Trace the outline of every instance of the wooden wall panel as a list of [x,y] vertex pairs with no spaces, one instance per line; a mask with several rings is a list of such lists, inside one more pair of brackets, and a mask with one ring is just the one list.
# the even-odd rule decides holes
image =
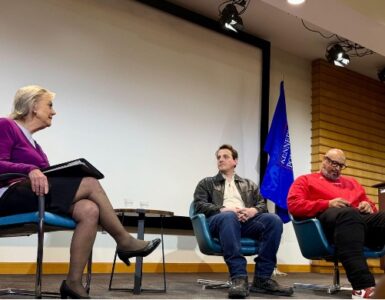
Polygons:
[[[385,85],[378,81],[345,69],[336,67],[323,60],[317,60],[312,63],[312,113],[311,168],[312,172],[319,172],[323,155],[331,148],[340,148],[346,153],[348,168],[342,171],[343,175],[352,176],[363,185],[369,197],[378,204],[378,190],[373,185],[385,181]],[[374,267],[379,266],[379,260],[375,260]],[[316,261],[311,264],[320,268]],[[323,272],[323,265],[318,272]],[[327,262],[324,266],[330,266]]]
[[323,155],[331,148],[340,148],[346,153],[348,168],[343,170],[343,174],[355,177],[364,187],[373,200],[377,202],[377,190],[371,186],[385,180],[385,85],[378,81],[345,69],[336,67],[323,60],[313,61],[312,70],[312,169],[313,173],[319,170]]

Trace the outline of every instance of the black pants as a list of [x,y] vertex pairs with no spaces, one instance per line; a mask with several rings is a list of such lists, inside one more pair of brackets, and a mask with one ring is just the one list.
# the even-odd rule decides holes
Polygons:
[[330,242],[335,245],[337,258],[342,264],[345,269],[348,279],[352,286],[355,290],[367,288],[375,285],[375,281],[373,276],[370,272],[365,258],[363,254],[364,245],[370,248],[379,248],[384,246],[385,242],[385,212],[380,212],[372,214],[362,214],[355,208],[345,207],[347,208],[330,208],[318,216],[324,230],[325,234]]

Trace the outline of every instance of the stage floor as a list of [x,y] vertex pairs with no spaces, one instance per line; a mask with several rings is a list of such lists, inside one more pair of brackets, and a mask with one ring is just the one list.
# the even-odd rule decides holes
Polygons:
[[[109,275],[105,274],[94,274],[92,279],[90,296],[94,298],[113,299],[199,299],[222,299],[227,298],[227,289],[202,289],[201,285],[197,284],[197,279],[201,278],[215,280],[227,280],[227,275],[222,273],[171,273],[167,275],[167,293],[143,291],[140,295],[133,295],[132,292],[124,291],[108,291]],[[304,273],[290,273],[286,276],[278,276],[274,278],[281,283],[287,285],[292,285],[296,282],[318,284],[330,284],[332,279],[332,274]],[[11,287],[34,289],[34,276],[30,275],[0,275],[0,289]],[[301,289],[296,289],[292,298],[309,299],[351,299],[351,292],[345,291],[330,295],[323,291],[313,291]],[[45,275],[43,278],[43,290],[48,291],[57,292],[64,277],[63,275]],[[162,288],[162,274],[143,274],[143,288]],[[128,288],[132,287],[133,281],[133,274],[116,274],[114,278],[113,288]],[[249,298],[264,298],[268,299],[279,298],[285,298],[266,294],[259,294],[251,293]],[[341,286],[350,287],[346,279],[345,275],[341,275]],[[33,297],[11,296],[2,296],[1,298],[31,298]],[[382,275],[375,275],[378,280]]]

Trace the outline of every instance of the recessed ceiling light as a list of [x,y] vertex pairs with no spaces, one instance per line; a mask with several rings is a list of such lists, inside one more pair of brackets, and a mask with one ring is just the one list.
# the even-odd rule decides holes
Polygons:
[[288,3],[294,5],[298,5],[303,3],[307,0],[287,0]]

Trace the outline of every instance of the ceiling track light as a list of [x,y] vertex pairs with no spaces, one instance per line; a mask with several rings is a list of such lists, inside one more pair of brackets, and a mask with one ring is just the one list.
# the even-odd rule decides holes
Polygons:
[[[236,32],[244,28],[242,18],[239,16],[245,11],[250,0],[249,1],[243,0],[228,0],[219,5],[218,9],[219,11],[219,22],[224,29],[229,30]],[[237,6],[240,8],[238,12]]]
[[336,43],[337,44],[332,44],[328,46],[325,56],[326,58],[329,63],[333,63],[335,66],[344,67],[348,65],[350,61],[350,57],[340,44]]
[[375,52],[358,44],[347,39],[341,37],[336,34],[325,34],[315,29],[313,29],[306,25],[303,19],[301,19],[302,24],[306,30],[316,33],[320,34],[323,38],[328,39],[336,39],[327,46],[325,56],[328,62],[340,67],[346,67],[350,62],[350,58],[355,57],[362,57],[374,54]]
[[385,82],[385,66],[383,69],[378,71],[378,77],[381,82]]

